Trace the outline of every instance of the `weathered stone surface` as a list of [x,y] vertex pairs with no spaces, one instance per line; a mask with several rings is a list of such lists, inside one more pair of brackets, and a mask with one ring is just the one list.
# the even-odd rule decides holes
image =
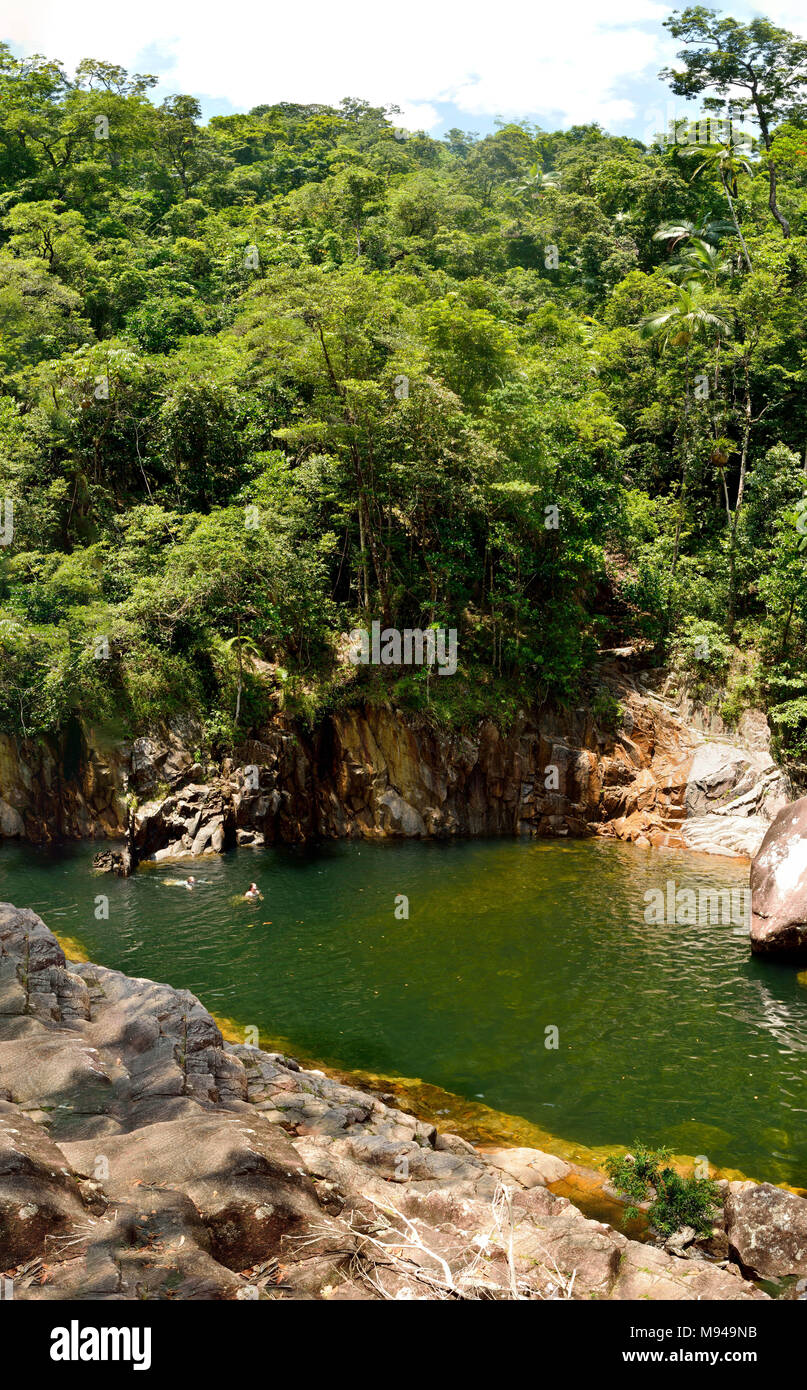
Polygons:
[[753,789],[765,774],[775,767],[770,754],[744,750],[730,744],[711,742],[696,748],[689,771],[686,798],[687,815],[694,816],[716,810]]
[[685,822],[681,828],[686,848],[701,853],[751,858],[755,855],[770,825],[769,820],[760,815],[735,815],[719,813],[708,813],[694,820]]
[[523,1148],[493,1150],[487,1148],[484,1152],[484,1157],[487,1163],[500,1170],[502,1174],[515,1180],[526,1189],[538,1185],[545,1186],[567,1177],[571,1170],[570,1165],[560,1158],[538,1150]]
[[807,1275],[807,1201],[767,1183],[730,1182],[725,1203],[727,1235],[730,1251],[745,1270],[754,1277],[782,1278]]
[[136,1186],[158,1186],[186,1193],[209,1232],[215,1257],[230,1268],[241,1269],[277,1250],[281,1236],[321,1216],[313,1185],[285,1133],[256,1115],[245,1120],[215,1113],[201,1113],[181,1120],[145,1126],[133,1132],[96,1141],[62,1144],[63,1152],[77,1173],[89,1176],[97,1166],[100,1146],[109,1171],[102,1186],[112,1201],[131,1200]]
[[63,776],[66,761],[64,740],[42,740],[22,746],[10,736],[0,733],[0,837],[18,836],[36,842],[46,842],[59,838],[101,838],[123,834],[126,822],[126,783],[130,749],[124,744],[109,750],[90,727],[82,731],[75,757],[69,758],[74,770],[70,779]]
[[4,1268],[26,1260],[40,1251],[49,1237],[62,1235],[86,1215],[78,1183],[62,1151],[50,1140],[42,1127],[34,1122],[15,1105],[0,1101],[0,1264]]
[[19,812],[4,800],[0,799],[0,837],[11,838],[25,836],[25,823]]
[[[36,914],[0,906],[0,959],[11,985],[0,1018],[0,1128],[0,1274],[13,1278],[15,1299],[264,1298],[600,1298],[743,1299],[765,1297],[747,1281],[702,1259],[685,1259],[633,1242],[543,1186],[569,1171],[564,1162],[535,1150],[497,1150],[489,1155],[382,1100],[276,1053],[224,1043],[215,1021],[190,993],[84,963],[67,968],[56,942]],[[790,1246],[769,1258],[793,1263]]]
[[65,967],[65,956],[56,939],[37,915],[29,909],[20,909],[9,903],[0,903],[0,953],[13,961],[24,973],[41,969],[47,966]]
[[754,953],[798,960],[807,959],[807,797],[803,797],[780,811],[767,833],[751,867],[751,946]]
[[97,853],[93,859],[93,868],[99,872],[110,872],[121,877],[129,877],[134,867],[133,856],[128,846],[122,851],[115,851],[107,850]]
[[619,1301],[640,1299],[663,1300],[708,1300],[733,1301],[765,1297],[761,1292],[738,1276],[705,1261],[679,1259],[653,1247],[626,1240],[619,1271],[611,1296]]
[[181,796],[142,805],[135,816],[134,835],[139,854],[159,861],[216,852],[230,843],[270,842],[325,837],[442,837],[460,834],[581,835],[600,833],[642,844],[680,848],[692,842],[707,852],[751,855],[763,834],[783,782],[767,751],[739,749],[726,741],[707,743],[661,700],[638,690],[614,669],[609,679],[624,708],[625,730],[602,734],[584,709],[561,717],[544,712],[539,723],[525,711],[507,735],[484,721],[473,737],[438,731],[414,717],[383,708],[350,709],[329,717],[312,736],[279,724],[267,732],[265,742],[250,741],[240,753],[244,761],[207,785],[185,787]]
[[378,807],[386,809],[387,815],[382,821],[385,827],[395,833],[411,838],[426,835],[426,826],[423,816],[392,789],[390,787],[378,799]]
[[9,1041],[0,1042],[0,1078],[14,1103],[28,1109],[51,1107],[55,1110],[54,1127],[69,1114],[102,1114],[110,1111],[128,1081],[126,1070],[107,1056],[103,1056],[77,1033],[57,1030],[40,1034],[34,1033]]

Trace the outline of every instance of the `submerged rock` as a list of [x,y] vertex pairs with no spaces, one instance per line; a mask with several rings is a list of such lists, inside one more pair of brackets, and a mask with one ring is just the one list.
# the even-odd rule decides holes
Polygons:
[[803,797],[783,809],[772,823],[751,866],[751,948],[757,954],[796,960],[807,960],[807,797]]
[[122,877],[129,877],[133,871],[134,865],[131,852],[128,847],[121,851],[106,850],[96,853],[93,858],[93,868],[99,872],[110,872]]

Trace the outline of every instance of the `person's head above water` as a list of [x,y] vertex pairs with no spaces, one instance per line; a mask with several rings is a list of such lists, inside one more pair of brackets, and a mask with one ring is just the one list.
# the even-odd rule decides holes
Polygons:
[[194,884],[196,881],[194,877],[193,876],[189,876],[185,881],[189,884]]

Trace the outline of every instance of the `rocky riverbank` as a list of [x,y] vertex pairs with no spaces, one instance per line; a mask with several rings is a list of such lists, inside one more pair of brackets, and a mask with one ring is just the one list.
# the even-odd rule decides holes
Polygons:
[[553,1189],[575,1177],[574,1165],[534,1149],[483,1150],[397,1108],[392,1097],[373,1095],[257,1047],[225,1043],[215,1021],[192,994],[89,964],[68,963],[55,937],[36,914],[0,904],[0,1273],[13,1280],[16,1299],[309,1299],[462,1298],[742,1300],[766,1298],[753,1279],[803,1281],[807,1276],[807,1201],[767,1184],[727,1183],[710,1253],[679,1241],[682,1255],[637,1242],[602,1221],[592,1220]]

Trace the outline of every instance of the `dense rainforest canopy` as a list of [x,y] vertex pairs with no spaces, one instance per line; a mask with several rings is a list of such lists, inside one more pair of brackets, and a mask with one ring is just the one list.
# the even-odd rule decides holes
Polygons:
[[[151,101],[155,79],[89,60],[70,77],[56,61],[0,53],[0,729],[30,738],[57,733],[77,718],[130,733],[187,712],[219,752],[282,708],[311,717],[353,699],[388,699],[460,725],[484,713],[506,721],[526,702],[596,700],[596,651],[629,642],[725,690],[725,717],[762,698],[791,754],[807,749],[807,86],[807,45],[760,19],[746,26],[697,6],[666,22],[681,45],[680,65],[667,75],[672,91],[722,118],[708,127],[674,126],[649,147],[587,124],[551,134],[528,123],[502,125],[483,139],[455,128],[443,140],[398,129],[395,113],[348,98],[338,107],[281,103],[203,122],[193,96]],[[411,668],[356,668],[344,659],[344,633],[373,620],[399,627],[456,627],[460,666],[451,680]]]

